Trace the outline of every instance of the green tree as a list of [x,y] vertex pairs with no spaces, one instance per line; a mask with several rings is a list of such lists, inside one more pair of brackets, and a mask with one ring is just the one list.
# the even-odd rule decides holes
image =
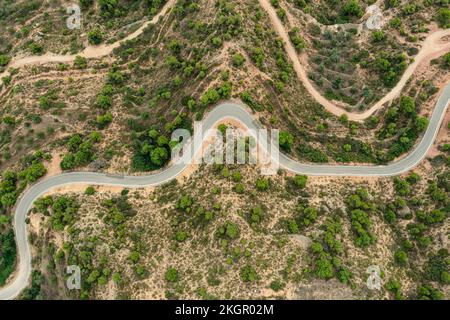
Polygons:
[[216,89],[212,88],[210,88],[202,95],[200,99],[200,103],[204,106],[207,106],[215,103],[220,100],[220,95]]
[[443,57],[443,60],[444,66],[447,66],[445,67],[450,68],[450,52],[446,53]]
[[100,128],[98,129],[103,129],[105,128],[112,122],[113,118],[112,113],[110,112],[108,112],[103,115],[101,115],[97,116],[97,126]]
[[385,286],[387,290],[393,293],[395,297],[396,300],[404,300],[404,298],[401,292],[401,286],[400,282],[394,279],[392,279],[388,281]]
[[135,251],[131,252],[129,257],[132,262],[133,263],[135,264],[140,260],[140,256],[139,252]]
[[5,66],[9,63],[10,59],[10,57],[6,55],[2,54],[0,54],[0,66]]
[[100,276],[100,272],[97,270],[93,270],[89,275],[87,279],[85,280],[89,283],[92,283],[96,281],[97,281],[98,277]]
[[95,194],[96,191],[94,187],[92,186],[88,186],[85,191],[86,196],[87,195],[91,195]]
[[113,272],[112,278],[115,283],[120,283],[122,280],[121,274],[119,272],[115,272],[114,274]]
[[3,207],[9,207],[13,206],[16,202],[17,198],[17,196],[16,192],[9,192],[11,193],[6,193],[1,196],[1,203]]
[[372,32],[372,41],[375,42],[380,42],[384,40],[385,40],[386,36],[384,32],[385,31],[377,30]]
[[9,224],[11,220],[10,217],[9,217],[6,215],[0,215],[0,226],[5,226]]
[[426,279],[438,282],[445,285],[450,283],[449,270],[450,263],[449,254],[446,249],[440,249],[437,253],[433,253],[430,257],[426,264],[424,274]]
[[252,224],[255,223],[260,223],[263,218],[264,213],[261,207],[255,207],[250,210],[250,221]]
[[408,257],[406,252],[400,250],[395,252],[394,257],[396,263],[401,266],[406,266],[408,263]]
[[400,100],[400,110],[405,113],[411,113],[415,112],[415,108],[416,108],[415,104],[414,99],[408,96],[402,96]]
[[321,254],[319,258],[315,263],[315,272],[317,276],[318,277],[322,279],[329,279],[333,277],[334,273],[333,266],[330,260],[328,259],[327,258],[325,254]]
[[1,255],[0,264],[0,286],[4,285],[12,272],[14,271],[14,267],[16,259],[16,245],[14,235],[13,229],[11,229],[5,233],[0,233],[0,251]]
[[75,67],[79,69],[85,69],[87,66],[87,59],[83,57],[77,55],[75,58],[74,63]]
[[359,0],[348,0],[344,5],[342,8],[342,14],[345,16],[349,16],[358,17],[358,18],[362,16],[364,12],[360,4]]
[[235,192],[239,194],[243,194],[245,191],[245,189],[244,184],[240,183],[237,183],[235,186]]
[[396,191],[399,195],[404,196],[409,195],[411,192],[410,184],[407,181],[400,178],[394,178],[394,187]]
[[251,57],[252,61],[260,68],[262,68],[264,63],[264,52],[262,48],[255,48],[252,50]]
[[226,236],[230,239],[235,239],[239,237],[239,229],[237,225],[233,223],[230,222],[226,224]]
[[36,181],[38,179],[43,176],[47,173],[47,171],[45,167],[41,162],[36,162],[35,160],[29,167],[24,170],[20,172],[18,176],[21,178],[25,178],[27,182],[32,183]]
[[176,205],[176,208],[186,212],[189,213],[193,204],[193,200],[190,196],[186,195],[183,195],[178,201]]
[[264,191],[268,190],[269,186],[269,180],[264,178],[261,178],[256,181],[256,187],[258,191]]
[[291,41],[295,48],[298,52],[302,51],[306,46],[306,42],[302,36],[298,34],[300,30],[296,27],[289,32],[289,36]]
[[60,164],[61,169],[64,170],[70,170],[74,168],[75,168],[75,157],[72,153],[68,153],[70,154],[65,155],[62,160]]
[[175,240],[179,242],[182,242],[186,240],[188,236],[186,231],[180,230],[176,232],[175,236]]
[[301,217],[301,224],[306,227],[308,226],[317,220],[318,214],[317,209],[309,207],[304,209],[302,214]]
[[434,288],[430,285],[423,285],[418,288],[418,298],[421,300],[443,300],[444,298],[444,294],[437,289]]
[[305,175],[295,175],[293,179],[294,185],[298,188],[302,189],[306,187],[307,179],[309,178]]
[[242,66],[244,64],[245,60],[244,56],[242,54],[238,53],[237,53],[232,56],[232,62],[233,66],[238,67]]
[[178,281],[179,279],[179,275],[177,269],[173,268],[174,267],[169,267],[166,272],[165,275],[165,277],[166,281],[171,282],[173,283]]
[[168,153],[167,149],[162,147],[158,147],[151,151],[151,162],[157,166],[161,166],[167,161],[169,156]]
[[299,232],[299,228],[297,222],[296,223],[295,219],[290,219],[288,222],[288,230],[290,234],[295,234]]
[[273,291],[277,292],[281,290],[285,287],[285,284],[277,280],[275,280],[270,283],[270,287]]
[[93,3],[94,0],[79,0],[79,2],[81,6],[81,7],[86,8],[90,7]]

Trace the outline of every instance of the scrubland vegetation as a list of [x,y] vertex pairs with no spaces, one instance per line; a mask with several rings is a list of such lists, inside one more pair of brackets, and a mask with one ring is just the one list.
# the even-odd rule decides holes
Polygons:
[[[283,45],[258,1],[178,0],[172,10],[136,38],[121,45],[108,57],[87,60],[79,55],[86,46],[107,45],[130,34],[159,11],[166,1],[80,0],[83,16],[82,30],[68,31],[65,27],[66,11],[61,1],[3,1],[0,14],[0,73],[17,56],[53,53],[78,55],[73,63],[51,63],[14,68],[2,80],[0,122],[0,285],[4,284],[15,268],[16,254],[12,226],[12,209],[23,190],[46,174],[51,156],[58,160],[52,171],[85,170],[124,174],[143,174],[167,166],[173,144],[171,133],[178,128],[193,130],[193,121],[200,120],[215,105],[227,99],[240,99],[265,127],[280,129],[281,151],[305,163],[361,163],[386,164],[410,152],[427,127],[438,92],[450,68],[450,53],[442,56],[408,82],[400,97],[361,124],[331,115],[310,97],[295,73]],[[29,218],[36,255],[31,285],[22,295],[22,299],[60,298],[227,298],[303,298],[297,286],[309,284],[314,288],[329,282],[353,298],[447,299],[448,271],[448,168],[450,146],[439,145],[439,155],[432,157],[429,168],[397,178],[363,182],[319,180],[280,172],[276,177],[261,177],[253,168],[219,166],[202,168],[186,182],[172,182],[151,192],[124,190],[120,193],[102,191],[92,185],[82,193],[49,194],[38,200]],[[325,1],[272,1],[298,54],[305,55],[309,78],[326,98],[356,106],[355,112],[366,109],[394,87],[419,50],[423,39],[434,23],[448,29],[450,21],[447,1],[383,1],[388,20],[381,31],[357,31],[370,0]],[[65,265],[78,264],[82,271],[82,291],[69,292],[63,289]],[[366,291],[365,285],[368,262],[382,266],[384,289],[378,293]]]

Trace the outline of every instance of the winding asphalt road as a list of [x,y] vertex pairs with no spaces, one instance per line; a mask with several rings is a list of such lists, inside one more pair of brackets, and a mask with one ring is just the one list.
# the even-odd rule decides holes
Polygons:
[[[191,154],[197,155],[201,147],[190,141],[186,143],[185,148],[192,148],[193,153],[186,152],[173,164],[160,172],[144,176],[113,176],[99,173],[85,172],[66,173],[44,179],[27,189],[19,199],[16,207],[14,219],[14,226],[18,250],[19,262],[15,278],[5,287],[0,290],[0,300],[15,299],[28,284],[32,268],[31,263],[31,256],[25,219],[35,200],[53,188],[73,184],[109,185],[131,188],[140,188],[161,185],[175,178],[187,168]],[[429,125],[419,144],[409,155],[396,162],[383,166],[358,166],[302,164],[280,153],[279,158],[280,167],[297,174],[332,176],[395,176],[414,168],[426,155],[434,141],[446,112],[450,99],[450,82],[441,93],[431,117]],[[229,119],[237,121],[252,131],[263,127],[253,117],[248,110],[243,106],[233,102],[225,102],[212,109],[201,123],[203,132],[213,128],[219,122]],[[194,140],[203,138],[199,129],[194,135]]]

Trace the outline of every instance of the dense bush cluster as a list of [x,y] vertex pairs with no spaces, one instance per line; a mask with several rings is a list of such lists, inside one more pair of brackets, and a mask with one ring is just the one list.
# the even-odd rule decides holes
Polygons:
[[75,221],[76,215],[80,206],[75,198],[71,197],[61,196],[60,197],[46,196],[35,201],[35,207],[38,212],[48,216],[50,216],[50,220],[52,228],[57,231],[63,231],[66,226],[72,225]]
[[336,1],[334,0],[321,1],[309,0],[291,0],[296,6],[305,12],[313,15],[320,23],[328,25],[353,22],[362,17],[365,11],[365,1],[355,0]]
[[97,132],[92,132],[89,136],[85,137],[78,134],[74,135],[67,140],[67,148],[69,153],[64,156],[60,164],[61,168],[64,170],[71,170],[75,168],[87,165],[92,162],[96,158],[94,145],[101,141],[101,135]]
[[313,242],[310,249],[314,257],[313,268],[314,273],[318,278],[325,279],[329,279],[336,276],[342,283],[348,283],[351,277],[351,273],[348,268],[344,266],[340,257],[343,254],[344,250],[343,244],[338,239],[342,231],[342,225],[339,216],[335,216],[326,220],[322,226],[323,232],[319,239]]
[[425,131],[428,125],[428,119],[418,115],[415,101],[410,96],[402,96],[400,100],[386,111],[386,123],[377,133],[378,139],[383,140],[390,138],[391,142],[387,154],[379,155],[378,154],[379,162],[388,162],[393,160],[402,154],[410,150],[411,150],[420,134]]

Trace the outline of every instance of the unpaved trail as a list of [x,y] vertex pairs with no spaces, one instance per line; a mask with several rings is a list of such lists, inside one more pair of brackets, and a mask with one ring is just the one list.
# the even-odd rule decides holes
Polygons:
[[[151,24],[156,24],[161,16],[164,16],[175,4],[176,0],[168,0],[161,10],[149,21],[144,22],[137,30],[126,37],[111,44],[104,44],[96,46],[88,45],[81,53],[73,55],[58,55],[50,53],[38,56],[31,56],[13,59],[8,65],[6,69],[13,68],[19,68],[27,65],[31,65],[51,63],[69,63],[74,61],[76,56],[80,56],[89,59],[98,58],[110,55],[114,50],[127,41],[132,40],[136,38],[143,33],[144,30]],[[0,74],[0,85],[3,83],[2,78],[10,73],[7,70]]]
[[[275,10],[271,5],[268,0],[258,0],[261,6],[269,16],[275,30],[282,39],[287,53],[299,78],[307,90],[316,101],[325,107],[327,111],[337,116],[346,115],[349,120],[361,122],[372,115],[386,103],[394,99],[400,95],[402,90],[418,66],[423,62],[428,62],[446,53],[450,50],[450,41],[445,41],[441,39],[450,36],[450,29],[436,31],[428,36],[424,42],[422,48],[415,58],[413,63],[409,65],[402,77],[394,88],[373,106],[361,113],[349,112],[343,109],[344,108],[327,99],[316,89],[308,78],[306,70],[303,66],[299,57],[289,38],[288,34],[285,29]],[[302,58],[302,63],[306,62]]]

